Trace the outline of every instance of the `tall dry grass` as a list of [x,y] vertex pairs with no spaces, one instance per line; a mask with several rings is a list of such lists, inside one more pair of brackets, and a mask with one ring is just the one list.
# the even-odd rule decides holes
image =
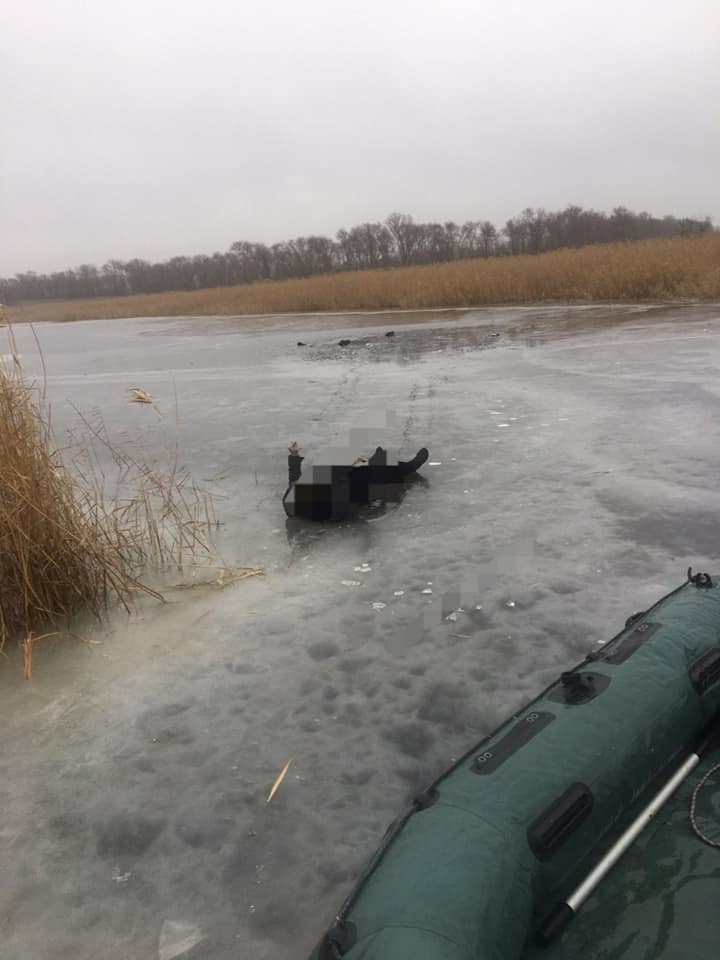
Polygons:
[[711,300],[720,298],[720,233],[707,235],[590,246],[538,255],[469,260],[425,266],[322,275],[308,278],[193,291],[17,305],[7,309],[10,322],[64,321],[124,317],[195,315],[242,315],[276,313],[457,307],[493,304],[694,299]]
[[198,563],[204,567],[219,565],[209,537],[214,521],[210,499],[195,488],[174,462],[169,472],[159,472],[112,447],[102,428],[85,421],[93,442],[101,444],[117,469],[113,495],[107,495],[107,478],[90,443],[68,466],[52,435],[49,411],[39,387],[27,379],[15,352],[0,362],[0,651],[9,638],[25,639],[26,675],[33,637],[64,625],[83,609],[100,616],[116,601],[127,606],[138,591],[162,599],[160,592],[148,584],[146,574]]

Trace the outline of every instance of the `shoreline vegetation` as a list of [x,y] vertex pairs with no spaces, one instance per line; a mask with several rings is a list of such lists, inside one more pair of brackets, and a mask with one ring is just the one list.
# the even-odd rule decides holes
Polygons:
[[3,319],[11,324],[160,316],[243,316],[273,314],[432,309],[522,304],[663,301],[710,301],[720,299],[720,232],[697,235],[603,244],[561,249],[546,253],[470,259],[424,265],[352,271],[193,290],[68,300],[26,302],[5,306]]
[[321,235],[300,236],[280,243],[235,241],[228,250],[209,254],[177,255],[163,261],[150,261],[136,257],[129,260],[110,259],[101,266],[86,262],[73,268],[40,273],[32,270],[17,273],[12,277],[0,277],[0,302],[11,304],[32,301],[68,300],[198,290],[353,271],[444,263],[461,260],[541,253],[596,244],[705,234],[713,231],[712,218],[653,216],[646,212],[634,212],[625,207],[615,207],[611,214],[571,205],[560,211],[527,208],[499,229],[489,220],[418,222],[409,214],[393,212],[383,222],[365,223],[338,231],[334,238]]
[[[177,450],[168,449],[168,460],[155,465],[136,460],[111,442],[103,422],[78,415],[85,434],[62,450],[52,432],[50,410],[44,395],[44,386],[24,374],[10,330],[11,355],[0,358],[0,656],[7,660],[3,648],[17,639],[22,651],[26,681],[32,678],[33,646],[49,638],[76,635],[70,631],[75,616],[89,612],[100,622],[112,607],[120,606],[129,611],[143,594],[163,602],[166,591],[201,586],[220,588],[263,572],[260,568],[227,568],[215,548],[213,534],[217,527],[211,495],[198,489],[177,459]],[[130,400],[152,404],[152,398],[141,390]]]

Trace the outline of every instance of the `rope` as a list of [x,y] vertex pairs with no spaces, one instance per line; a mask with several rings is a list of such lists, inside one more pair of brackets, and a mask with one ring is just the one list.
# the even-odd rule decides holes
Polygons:
[[720,849],[720,840],[713,840],[703,833],[698,824],[696,818],[696,810],[697,800],[701,789],[711,776],[720,770],[720,763],[717,763],[708,770],[700,780],[695,787],[692,794],[690,806],[690,820],[693,831],[699,839],[708,845],[715,848]]

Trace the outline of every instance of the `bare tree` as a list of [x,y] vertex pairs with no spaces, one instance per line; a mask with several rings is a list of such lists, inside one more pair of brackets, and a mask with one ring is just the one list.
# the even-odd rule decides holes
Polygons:
[[386,220],[385,223],[395,242],[399,263],[405,266],[411,262],[412,255],[420,239],[417,227],[411,215],[396,213],[391,213]]

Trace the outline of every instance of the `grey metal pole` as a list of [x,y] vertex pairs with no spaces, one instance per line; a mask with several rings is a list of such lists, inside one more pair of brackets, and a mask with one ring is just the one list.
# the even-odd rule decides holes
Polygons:
[[700,762],[700,752],[690,754],[675,773],[645,807],[637,817],[566,900],[555,908],[543,924],[538,934],[542,943],[550,943],[561,931],[638,836],[647,826],[677,788]]

